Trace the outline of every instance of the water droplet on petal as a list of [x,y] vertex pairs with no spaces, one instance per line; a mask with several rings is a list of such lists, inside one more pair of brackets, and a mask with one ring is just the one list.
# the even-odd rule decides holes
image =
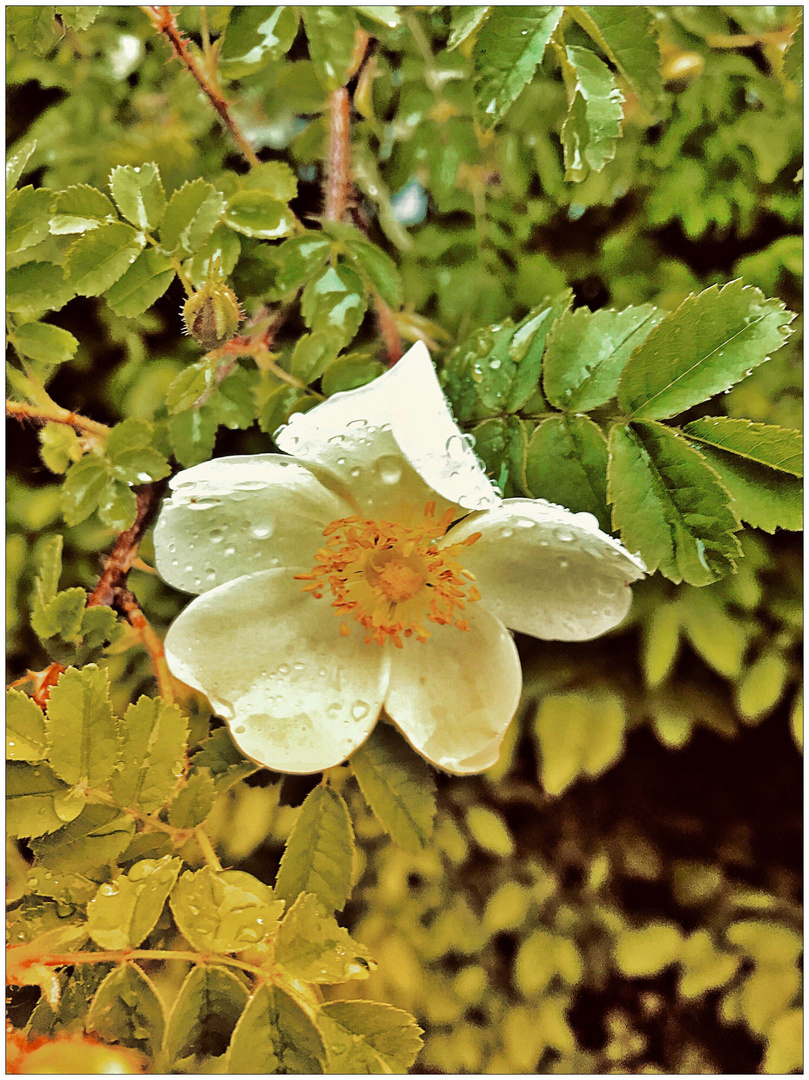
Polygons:
[[559,527],[554,530],[554,535],[557,540],[561,542],[572,542],[575,538],[574,533],[568,529],[563,527]]
[[287,675],[291,671],[289,664],[283,663],[278,667],[278,673],[282,675]]
[[223,530],[220,528],[215,528],[210,531],[209,537],[212,543],[219,543],[222,541],[224,534]]
[[234,545],[230,544],[225,547],[224,552],[225,556],[232,556],[236,554],[236,549]]
[[381,481],[385,484],[395,484],[401,479],[402,471],[402,464],[399,458],[389,454],[378,459],[375,465],[376,471]]
[[258,539],[265,539],[271,536],[274,528],[270,522],[264,522],[253,525],[251,532],[252,536]]
[[351,708],[351,714],[354,719],[359,721],[368,715],[369,709],[369,704],[361,700],[356,700]]

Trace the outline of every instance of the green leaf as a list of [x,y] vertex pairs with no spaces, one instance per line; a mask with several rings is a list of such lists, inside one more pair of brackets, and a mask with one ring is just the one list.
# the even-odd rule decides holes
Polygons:
[[86,30],[95,22],[102,10],[102,6],[82,5],[68,7],[62,6],[58,8],[59,15],[63,23],[70,29],[80,31]]
[[329,1072],[337,1074],[368,1073],[383,1073],[406,1074],[414,1063],[422,1045],[421,1031],[410,1014],[381,1002],[362,1000],[339,1000],[324,1003],[320,1010],[321,1026],[329,1055]]
[[591,50],[577,47],[566,47],[566,62],[563,68],[568,95],[568,113],[561,130],[566,180],[580,182],[587,178],[590,172],[600,172],[615,156],[622,123],[624,98],[611,71]]
[[29,51],[38,57],[44,57],[54,46],[57,39],[57,28],[54,16],[54,7],[50,5],[22,6],[10,8],[7,17],[6,33],[15,43],[18,49]]
[[289,837],[281,860],[276,883],[276,894],[289,903],[302,892],[314,893],[327,907],[337,910],[342,909],[351,891],[354,850],[353,830],[347,806],[340,794],[330,787],[317,786],[307,797],[302,806],[296,823]]
[[479,847],[493,855],[503,858],[511,856],[515,849],[514,839],[503,817],[496,811],[484,806],[472,806],[467,810],[466,817],[467,826],[473,838]]
[[475,99],[484,123],[492,128],[505,114],[531,79],[561,18],[563,9],[558,6],[535,7],[494,7],[478,32],[472,55],[476,74],[474,87]]
[[756,289],[737,280],[722,287],[714,286],[697,295],[691,295],[659,324],[633,353],[622,375],[618,396],[621,407],[638,418],[661,419],[673,416],[730,387],[749,374],[783,344],[789,332],[787,327],[794,317],[779,300],[768,300]]
[[703,660],[718,673],[726,678],[735,679],[741,674],[744,657],[749,640],[749,632],[747,626],[730,613],[711,592],[684,590],[678,605],[682,625],[693,647]]
[[7,765],[6,778],[6,832],[13,837],[39,837],[60,829],[82,810],[82,800],[70,798],[70,789],[58,779],[47,765],[38,763],[33,765],[13,762]]
[[86,805],[80,815],[56,833],[31,842],[32,849],[43,867],[62,874],[81,873],[94,870],[100,865],[112,862],[126,849],[134,834],[134,820],[115,808],[94,804]]
[[509,350],[510,359],[518,366],[507,398],[506,407],[509,412],[520,410],[534,394],[540,394],[540,378],[544,349],[550,331],[555,322],[568,308],[572,300],[572,290],[567,290],[555,297],[547,297],[538,305],[534,307],[515,329]]
[[801,952],[801,934],[795,930],[773,920],[761,919],[749,919],[733,922],[726,933],[727,941],[753,959],[757,965],[776,967],[795,963]]
[[77,184],[55,194],[52,204],[49,229],[52,235],[60,235],[82,233],[95,228],[102,224],[117,221],[117,215],[113,204],[103,192],[87,184]]
[[384,251],[368,240],[353,226],[327,222],[324,228],[339,241],[341,250],[370,289],[374,290],[391,308],[398,308],[401,303],[401,280],[395,263]]
[[215,265],[223,276],[228,277],[234,270],[238,262],[242,244],[237,234],[223,225],[218,225],[209,238],[185,264],[185,270],[193,286],[197,289],[202,288]]
[[136,807],[147,813],[154,813],[167,803],[184,768],[186,743],[188,734],[187,721],[177,705],[165,703],[162,699],[143,696],[128,707],[122,722],[121,760],[127,764],[125,769],[112,773],[111,788],[114,798],[123,807]]
[[350,7],[318,6],[301,8],[310,55],[319,79],[324,88],[329,91],[336,90],[347,82],[354,57],[357,27],[356,19]]
[[600,6],[570,7],[571,14],[602,49],[633,88],[643,108],[655,119],[660,116],[663,93],[663,84],[660,72],[660,56],[654,33],[654,20],[649,8],[637,6],[626,7]]
[[679,994],[685,998],[697,998],[709,991],[726,985],[737,972],[741,959],[717,947],[707,930],[699,929],[690,935],[684,943],[679,957],[682,968],[679,984]]
[[321,385],[323,393],[328,397],[335,393],[356,388],[367,384],[380,375],[386,370],[383,364],[363,353],[351,353],[339,356],[327,367],[322,376]]
[[116,612],[112,608],[100,605],[87,608],[83,611],[80,635],[82,644],[76,651],[76,657],[75,664],[85,664],[96,658],[95,654],[108,643],[111,643],[118,635],[121,629],[118,625]]
[[352,939],[312,894],[300,894],[289,910],[281,924],[276,940],[275,962],[283,966],[291,977],[308,983],[329,984],[339,983],[358,978],[365,978],[377,967],[366,948]]
[[735,531],[739,528],[726,490],[704,457],[675,432],[659,424],[616,425],[610,431],[608,475],[608,497],[613,506],[613,523],[629,550],[640,553],[650,571],[658,569],[673,582],[686,581],[694,585],[709,584],[734,567],[740,550]]
[[7,154],[6,167],[6,192],[7,196],[15,187],[24,171],[26,164],[36,148],[37,140],[27,140],[27,141],[15,144],[15,148]]
[[586,412],[606,403],[616,395],[621,373],[632,352],[666,314],[649,304],[617,311],[603,309],[593,313],[584,308],[565,312],[557,319],[549,336],[543,362],[543,385],[546,398],[558,408],[572,412]]
[[65,257],[64,268],[68,281],[77,294],[85,296],[96,296],[102,294],[118,281],[141,252],[145,242],[142,236],[128,225],[121,223],[103,225],[83,235],[72,244]]
[[196,769],[206,769],[212,774],[217,794],[226,790],[238,781],[258,771],[258,767],[255,762],[243,756],[231,738],[227,728],[223,727],[213,732],[210,737],[203,741],[200,749],[191,759],[192,767]]
[[155,433],[153,424],[143,420],[127,419],[116,425],[107,437],[106,450],[112,466],[113,475],[126,483],[138,484],[161,479],[170,473],[170,467],[165,457],[158,451],[154,449]]
[[32,262],[9,269],[6,279],[6,308],[11,313],[30,314],[37,312],[60,310],[76,293],[66,281],[62,267],[46,262]]
[[653,609],[643,627],[643,639],[641,657],[646,685],[653,689],[665,681],[672,669],[678,654],[680,642],[680,611],[675,603],[661,603]]
[[249,237],[261,239],[276,239],[287,236],[295,230],[296,218],[285,202],[280,201],[267,191],[261,190],[246,190],[235,193],[230,199],[224,217],[224,222],[232,229]]
[[35,597],[32,613],[31,625],[38,637],[44,641],[58,636],[66,640],[77,639],[80,633],[87,597],[86,591],[78,586],[59,593],[44,606],[40,606]]
[[239,6],[234,8],[226,30],[219,62],[219,71],[230,79],[238,79],[253,73],[269,61],[281,59],[290,48],[296,35],[298,23],[297,15],[293,7]]
[[40,445],[40,454],[43,461],[49,470],[57,474],[64,474],[70,464],[81,459],[83,452],[81,441],[75,431],[68,426],[56,423],[46,423],[39,433]]
[[454,6],[452,10],[450,35],[446,47],[448,51],[453,51],[479,29],[492,10],[491,6],[476,7]]
[[67,362],[74,356],[79,344],[76,338],[65,329],[45,323],[36,322],[23,324],[10,333],[10,339],[18,353],[31,359],[55,366]]
[[542,699],[534,721],[534,731],[541,757],[540,778],[545,791],[552,795],[558,795],[582,775],[593,777],[603,772],[620,757],[624,746],[626,719],[622,702],[617,696],[609,695],[567,693],[547,695]]
[[321,1074],[326,1054],[321,1035],[310,1017],[284,990],[265,981],[254,991],[236,1026],[227,1052],[224,1071],[230,1074],[256,1073]]
[[174,415],[183,412],[191,407],[214,383],[214,369],[208,361],[203,360],[184,368],[172,381],[166,392],[166,404],[170,414]]
[[108,476],[106,465],[102,459],[94,454],[87,454],[79,461],[69,467],[61,492],[63,511],[66,523],[71,526],[79,523],[89,517],[97,508],[105,490]]
[[797,476],[803,476],[803,437],[801,432],[746,420],[719,416],[701,418],[686,425],[683,430],[689,438],[761,465]]
[[281,161],[268,161],[253,167],[249,173],[242,179],[242,190],[261,190],[267,192],[275,199],[285,203],[289,202],[297,196],[298,192],[297,178],[289,165]]
[[212,455],[218,424],[209,414],[204,414],[199,410],[189,410],[171,418],[169,424],[169,435],[173,452],[179,463],[187,468],[209,459]]
[[802,1072],[804,1065],[804,1017],[802,1008],[791,1008],[776,1018],[768,1029],[765,1055],[761,1070],[767,1074],[783,1075]]
[[524,939],[515,957],[514,970],[514,980],[523,997],[529,1000],[544,996],[551,981],[556,976],[573,986],[580,981],[584,968],[581,954],[572,940],[544,929],[538,929]]
[[169,808],[168,819],[170,824],[178,828],[193,828],[202,823],[211,811],[216,791],[214,780],[206,768],[198,768],[188,776],[187,781],[179,790],[173,799]]
[[47,738],[42,710],[29,696],[10,687],[6,692],[6,759],[12,761],[39,762],[46,758],[48,750]]
[[284,242],[272,251],[272,260],[277,267],[276,284],[276,292],[280,297],[297,289],[308,281],[319,270],[323,267],[332,250],[332,242],[321,233],[305,232]]
[[607,506],[607,443],[601,429],[588,418],[578,415],[547,417],[534,431],[528,443],[525,465],[526,484],[531,495],[568,508],[576,512],[588,512],[595,515],[602,529],[610,532],[610,515]]
[[328,366],[335,360],[341,344],[341,337],[330,331],[318,331],[311,334],[304,334],[297,341],[290,360],[290,372],[305,383],[311,383],[321,376]]
[[161,253],[153,249],[142,251],[126,272],[112,287],[106,294],[106,299],[116,314],[130,318],[141,314],[153,305],[165,292],[174,278],[175,271],[169,259]]
[[136,497],[126,483],[118,481],[114,477],[109,477],[103,493],[99,502],[99,519],[110,528],[119,533],[130,529],[135,522],[137,511]]
[[782,698],[789,678],[789,667],[784,655],[774,650],[768,650],[757,658],[746,670],[736,689],[737,708],[741,716],[750,723],[757,723],[773,710]]
[[122,215],[140,229],[145,230],[155,229],[160,225],[166,211],[166,199],[157,164],[147,163],[140,166],[123,165],[112,169],[109,179],[109,186],[115,201]]
[[275,898],[273,890],[248,873],[232,870],[217,872],[206,866],[196,872],[187,871],[182,875],[171,893],[170,904],[178,928],[194,948],[204,951],[226,953],[250,948],[273,932],[283,910],[283,903]]
[[40,551],[38,572],[34,584],[34,599],[35,605],[44,606],[55,598],[58,591],[62,568],[63,537],[57,534],[46,538],[43,542]]
[[109,698],[109,684],[106,672],[95,665],[88,665],[80,670],[71,667],[63,673],[50,694],[47,709],[47,731],[51,746],[49,763],[59,777],[69,784],[87,783],[95,787],[106,788],[119,757],[119,737]]
[[201,1052],[199,1045],[203,1038],[207,1041],[215,1038],[221,1043],[229,1039],[248,1001],[248,991],[243,983],[228,969],[220,965],[200,964],[190,971],[179,990],[168,1018],[164,1043],[164,1052],[169,1069],[173,1072],[177,1062],[195,1052]]
[[7,197],[6,224],[6,249],[8,253],[23,251],[41,242],[49,233],[50,206],[53,194],[49,189],[43,188],[35,189],[30,185],[14,191]]
[[100,949],[115,950],[138,947],[155,927],[181,867],[181,858],[167,856],[159,860],[141,859],[128,872],[100,886],[95,896],[87,905],[87,925],[90,936]]
[[724,488],[729,492],[731,509],[739,519],[772,535],[777,528],[799,532],[803,527],[803,486],[802,479],[703,444],[700,450],[706,461],[718,475]]
[[340,335],[343,344],[347,344],[356,334],[367,308],[367,299],[360,279],[351,269],[327,267],[309,281],[304,289],[301,302],[301,311],[307,326],[314,331],[333,331]]
[[186,183],[174,192],[168,203],[160,230],[160,243],[166,254],[192,255],[198,251],[207,240],[223,216],[225,209],[225,201],[212,185],[200,178]]
[[432,836],[435,811],[435,780],[432,770],[420,756],[416,755],[391,726],[378,724],[367,741],[350,757],[350,764],[365,799],[388,834],[405,850],[416,853],[424,848]]
[[679,959],[683,946],[683,936],[681,930],[675,924],[662,921],[652,921],[637,929],[626,929],[619,932],[614,944],[614,958],[616,966],[621,973],[629,977],[644,977],[656,974]]
[[90,1005],[85,1024],[86,1031],[96,1033],[107,1042],[122,1044],[152,1056],[157,1053],[162,1043],[165,1021],[162,1002],[151,980],[136,964],[124,963],[109,973],[99,987]]

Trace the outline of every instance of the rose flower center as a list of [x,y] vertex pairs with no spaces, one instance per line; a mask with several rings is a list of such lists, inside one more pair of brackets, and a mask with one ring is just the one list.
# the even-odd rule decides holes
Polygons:
[[468,624],[461,614],[467,603],[480,599],[480,593],[473,583],[475,577],[458,562],[462,548],[475,542],[481,534],[476,533],[459,543],[438,548],[437,543],[452,523],[453,511],[449,509],[439,520],[435,518],[435,502],[426,504],[422,522],[413,529],[395,522],[367,519],[357,515],[333,521],[324,531],[327,545],[316,552],[316,566],[309,572],[295,577],[308,583],[302,587],[319,600],[330,591],[335,614],[341,618],[340,633],[348,636],[352,618],[366,630],[365,642],[383,645],[388,638],[401,648],[404,638],[413,637],[424,643],[430,636],[424,622],[455,626],[468,631]]

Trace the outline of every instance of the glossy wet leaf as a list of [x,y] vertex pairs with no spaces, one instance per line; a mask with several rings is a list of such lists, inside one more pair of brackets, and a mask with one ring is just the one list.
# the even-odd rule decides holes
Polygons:
[[422,1045],[421,1030],[408,1013],[380,1001],[328,1001],[321,1008],[323,1034],[329,1050],[329,1071],[336,1073],[406,1073],[412,1065]]
[[224,215],[224,222],[232,229],[246,236],[261,239],[277,239],[290,235],[295,229],[295,219],[285,202],[274,197],[270,192],[263,190],[246,190],[237,193],[231,197]]
[[67,280],[76,293],[83,296],[97,296],[107,291],[120,279],[142,250],[145,240],[130,226],[122,223],[104,224],[78,238],[69,249],[64,264]]
[[165,703],[162,699],[143,696],[127,708],[122,724],[121,760],[126,763],[126,768],[114,771],[111,784],[112,793],[120,805],[137,807],[147,813],[153,813],[167,802],[183,770],[188,722],[177,705]]
[[525,469],[527,488],[533,497],[542,498],[577,512],[588,512],[594,514],[603,530],[610,532],[610,515],[607,503],[607,443],[601,429],[584,415],[550,416],[539,424],[532,434],[527,446]]
[[175,274],[175,270],[168,258],[154,249],[149,249],[142,252],[124,274],[106,294],[105,298],[115,312],[126,317],[133,317],[141,314],[153,305],[165,292],[173,280]]
[[302,892],[314,893],[329,909],[341,911],[351,891],[354,851],[353,830],[347,806],[341,795],[332,788],[317,786],[306,799],[288,840],[279,868],[275,890],[278,896],[290,903]]
[[197,1051],[203,1035],[208,1040],[215,1038],[225,1044],[234,1031],[236,1024],[248,1001],[248,990],[234,972],[223,966],[214,964],[201,964],[192,969],[182,984],[172,1006],[166,1026],[164,1052],[167,1065],[171,1068],[179,1060]]
[[643,107],[655,120],[662,110],[663,84],[660,72],[660,59],[653,17],[649,9],[640,7],[632,8],[617,6],[598,6],[573,7],[571,13],[626,78],[637,95]]
[[314,6],[301,9],[310,56],[323,88],[329,91],[336,90],[348,80],[353,61],[357,26],[355,16],[349,7]]
[[156,1054],[162,1042],[165,1023],[163,1006],[153,982],[138,965],[129,963],[118,966],[106,976],[93,997],[86,1020],[86,1027],[89,1032],[96,1032],[104,1041],[118,1043],[147,1053]]
[[51,324],[34,322],[22,325],[10,334],[10,340],[20,354],[34,360],[55,366],[67,362],[75,355],[79,342],[69,331]]
[[564,154],[565,180],[582,182],[591,171],[598,172],[615,157],[617,141],[621,135],[624,98],[608,66],[588,49],[570,46],[566,50],[566,63],[563,67],[568,94],[569,108],[561,133]]
[[262,982],[253,993],[234,1030],[226,1057],[227,1072],[237,1074],[246,1072],[317,1074],[322,1073],[326,1054],[322,1038],[312,1019],[296,1001],[280,987]]
[[109,186],[115,201],[122,215],[139,229],[152,230],[160,225],[166,210],[166,198],[158,168],[153,162],[137,166],[119,166],[110,171]]
[[[114,861],[127,847],[135,831],[135,824],[132,818],[113,807],[88,804],[75,819],[58,831],[48,836],[32,841],[31,845],[41,865],[47,869],[61,873],[85,873],[100,865]],[[66,795],[62,801],[66,812],[70,812],[71,801]]]
[[166,208],[159,233],[161,246],[168,254],[191,255],[201,248],[223,216],[225,209],[225,201],[212,185],[201,179],[196,179],[185,183],[173,193]]
[[396,731],[389,726],[378,724],[367,741],[351,756],[350,764],[365,799],[385,829],[395,842],[408,851],[417,852],[425,846],[432,835],[435,812],[435,783],[432,771],[420,756],[416,755]]
[[69,669],[61,675],[56,685],[51,691],[47,709],[47,729],[51,747],[49,761],[56,774],[69,785],[84,781],[95,787],[105,788],[118,760],[120,747],[117,723],[113,715],[109,697],[109,684],[106,671],[94,665],[88,665],[81,669]]
[[117,214],[115,208],[109,198],[99,189],[86,184],[77,184],[55,194],[51,208],[50,231],[53,235],[80,234],[95,228],[102,224],[117,221]]
[[220,69],[228,78],[241,78],[258,70],[269,61],[281,58],[291,46],[297,31],[298,18],[293,8],[281,6],[272,7],[247,5],[234,8],[228,23],[221,54]]
[[737,280],[722,287],[714,286],[695,296],[690,296],[658,325],[633,354],[623,372],[618,395],[620,406],[640,419],[663,419],[671,417],[732,386],[761,364],[786,341],[791,316],[779,300],[768,300],[756,289]]
[[22,251],[39,243],[48,235],[50,206],[53,193],[47,189],[28,186],[12,192],[7,199],[6,220],[6,248],[8,252]]
[[734,566],[740,549],[735,534],[738,524],[730,504],[730,497],[707,461],[679,435],[659,424],[616,425],[610,431],[608,477],[608,496],[613,506],[613,523],[629,550],[639,552],[650,570],[658,569],[675,583],[684,580],[693,585],[709,584]]
[[253,946],[274,931],[284,906],[275,898],[272,890],[250,874],[235,870],[215,871],[207,866],[198,871],[185,871],[172,891],[170,901],[172,912],[180,930],[192,946],[203,951],[222,952],[236,952]]
[[6,691],[6,759],[12,761],[39,762],[46,758],[48,747],[43,711],[26,693],[9,687]]
[[76,815],[82,810],[82,799],[70,800],[70,787],[57,778],[51,769],[43,763],[32,765],[20,762],[12,762],[7,765],[6,782],[6,826],[8,834],[13,837],[39,837],[60,829],[70,820],[71,807],[75,807]]
[[297,898],[283,919],[276,938],[275,961],[283,967],[291,977],[308,983],[329,984],[367,977],[377,967],[367,949],[352,938],[348,933],[313,895],[304,893]]
[[684,427],[684,433],[698,443],[717,448],[751,462],[796,476],[803,476],[803,437],[801,432],[736,418],[721,416],[717,417],[705,417],[691,422]]
[[166,900],[175,882],[181,866],[180,858],[167,856],[160,860],[140,859],[126,874],[100,886],[95,896],[87,905],[88,932],[99,948],[110,950],[136,948],[153,930],[161,914]]

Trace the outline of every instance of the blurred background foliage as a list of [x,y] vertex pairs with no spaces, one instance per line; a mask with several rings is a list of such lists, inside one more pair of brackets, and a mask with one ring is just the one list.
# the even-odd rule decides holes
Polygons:
[[[801,1068],[800,951],[802,569],[799,536],[749,530],[738,573],[701,590],[654,577],[637,587],[631,617],[610,636],[576,647],[520,639],[526,694],[500,763],[479,779],[440,777],[435,838],[427,851],[411,855],[387,841],[350,779],[345,785],[362,850],[346,924],[380,961],[377,973],[354,990],[412,1011],[426,1032],[416,1072],[789,1072]],[[457,12],[444,7],[349,9],[375,41],[353,92],[351,218],[392,258],[401,276],[400,334],[425,338],[438,353],[482,327],[523,316],[540,298],[572,287],[575,306],[618,307],[650,301],[670,311],[689,293],[740,276],[800,314],[802,293],[801,152],[802,45],[799,7],[690,6],[645,8],[659,50],[662,88],[655,114],[616,73],[625,101],[623,131],[604,167],[567,180],[560,136],[568,106],[561,67],[551,54],[494,129],[479,123],[472,70],[474,36],[461,38]],[[9,143],[36,138],[27,182],[57,190],[79,183],[104,187],[113,166],[156,162],[168,192],[200,175],[229,197],[245,168],[209,106],[138,8],[40,8],[8,9]],[[57,318],[80,342],[74,357],[54,371],[47,390],[57,402],[100,421],[157,420],[158,446],[188,465],[165,426],[167,389],[201,352],[179,333],[180,283],[142,314],[125,319],[101,299],[71,299]],[[298,181],[290,207],[305,225],[321,212],[326,94],[296,16],[283,49],[258,43],[255,9],[209,8],[211,34],[228,26],[218,73],[239,125],[260,156],[287,162]],[[8,433],[7,631],[10,678],[49,662],[28,621],[34,574],[48,538],[64,535],[64,586],[92,587],[115,532],[94,516],[65,528],[59,483],[41,461],[35,434],[12,423]],[[206,824],[225,862],[268,880],[310,781],[264,773],[222,794]],[[777,354],[720,399],[724,413],[791,428],[802,427],[800,331]],[[230,242],[229,280],[249,314],[284,296],[283,265],[267,243],[244,232]],[[201,455],[267,451],[270,432],[300,397],[294,394],[273,416],[222,409],[212,419]],[[106,660],[117,710],[154,686],[148,659],[124,632]],[[333,389],[358,383],[381,371],[374,318],[354,325],[349,365],[334,372]],[[137,566],[128,583],[156,628],[166,627],[184,600]],[[286,371],[305,325],[293,312],[274,346]],[[183,7],[179,27],[199,42],[199,8]],[[566,45],[593,48],[579,21],[568,18]],[[152,562],[148,536],[140,557]]]

